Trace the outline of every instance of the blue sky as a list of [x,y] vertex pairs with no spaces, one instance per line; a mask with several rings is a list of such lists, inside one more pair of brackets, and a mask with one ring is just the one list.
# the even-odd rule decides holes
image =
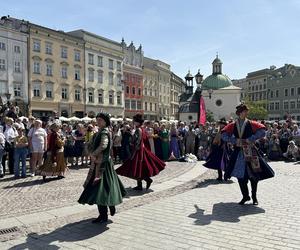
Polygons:
[[205,77],[211,74],[211,63],[218,52],[223,64],[223,72],[233,79],[244,78],[247,73],[274,65],[279,67],[287,63],[300,65],[300,1],[296,0],[206,0],[116,0],[112,1],[92,0],[81,1],[75,0],[55,0],[47,1],[25,0],[16,0],[12,1],[1,1],[0,15],[9,15],[54,29],[68,31],[81,28],[119,42],[123,36],[128,45],[132,40],[136,46],[142,44],[145,56],[161,60],[170,64],[173,72],[183,78],[190,68],[192,74],[196,74],[198,67]]

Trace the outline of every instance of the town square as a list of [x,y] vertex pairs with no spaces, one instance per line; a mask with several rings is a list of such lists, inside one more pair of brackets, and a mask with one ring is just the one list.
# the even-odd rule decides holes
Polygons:
[[300,188],[298,184],[300,175],[300,71],[299,19],[300,2],[296,0],[210,1],[141,1],[131,0],[108,2],[89,0],[39,2],[35,0],[15,1],[1,3],[0,14],[0,249],[217,249],[300,249]]

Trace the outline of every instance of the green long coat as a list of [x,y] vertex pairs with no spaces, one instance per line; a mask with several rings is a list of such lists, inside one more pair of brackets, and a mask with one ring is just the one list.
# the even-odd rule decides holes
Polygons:
[[93,152],[100,146],[102,140],[100,139],[104,136],[108,136],[108,144],[106,148],[100,153],[101,160],[100,169],[102,169],[100,182],[95,185],[93,183],[96,173],[96,169],[95,165],[91,166],[87,179],[86,183],[85,188],[78,201],[79,203],[92,205],[95,204],[103,206],[114,206],[122,203],[122,197],[126,196],[126,191],[122,183],[118,177],[114,169],[112,160],[110,156],[111,140],[110,133],[107,128],[104,128],[95,135],[93,139]]

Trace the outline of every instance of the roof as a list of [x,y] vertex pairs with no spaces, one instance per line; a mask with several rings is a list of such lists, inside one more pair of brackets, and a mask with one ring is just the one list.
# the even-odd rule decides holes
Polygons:
[[178,112],[181,113],[198,113],[199,109],[199,107],[198,103],[194,103],[190,102],[192,103],[187,103],[180,106]]
[[221,74],[212,74],[205,79],[202,84],[203,89],[218,89],[228,87],[232,85],[233,85],[231,80],[230,79],[230,78],[225,75]]
[[191,94],[184,93],[180,95],[179,98],[179,102],[187,102],[191,100],[192,95],[193,96],[192,92]]

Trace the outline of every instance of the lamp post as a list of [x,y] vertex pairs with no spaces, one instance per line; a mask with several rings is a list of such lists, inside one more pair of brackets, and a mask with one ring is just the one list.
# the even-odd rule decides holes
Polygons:
[[197,93],[198,96],[197,96],[199,101],[198,105],[199,109],[198,116],[198,121],[199,123],[201,112],[200,107],[200,103],[202,95],[202,85],[203,75],[200,74],[200,70],[199,68],[197,75],[196,73],[195,78],[197,85],[196,93],[195,94]]

